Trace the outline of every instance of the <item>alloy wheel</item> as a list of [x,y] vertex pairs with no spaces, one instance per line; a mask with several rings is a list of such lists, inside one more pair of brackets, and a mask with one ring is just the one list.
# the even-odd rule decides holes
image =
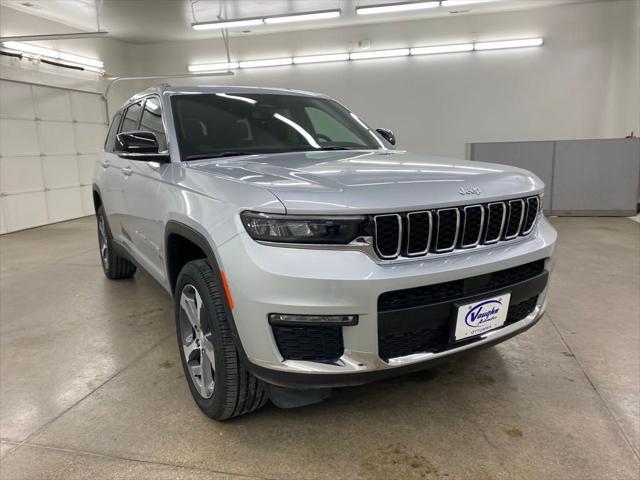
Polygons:
[[180,298],[180,336],[183,352],[190,376],[200,395],[204,398],[210,398],[213,394],[214,386],[215,364],[214,348],[212,341],[212,332],[204,320],[204,309],[202,299],[196,288],[188,283],[182,290]]

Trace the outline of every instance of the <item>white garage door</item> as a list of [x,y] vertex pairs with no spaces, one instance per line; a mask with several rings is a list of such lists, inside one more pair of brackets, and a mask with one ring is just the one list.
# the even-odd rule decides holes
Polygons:
[[102,96],[98,94],[10,81],[0,80],[0,233],[4,233],[93,214],[91,186],[96,156],[102,147],[107,127],[106,106]]

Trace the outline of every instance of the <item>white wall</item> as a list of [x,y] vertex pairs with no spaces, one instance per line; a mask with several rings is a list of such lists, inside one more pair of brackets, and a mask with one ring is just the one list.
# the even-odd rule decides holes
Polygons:
[[[67,88],[103,93],[107,80],[97,74],[86,72],[79,72],[54,66],[5,57],[0,57],[0,78]],[[101,59],[110,75],[128,75],[130,70],[129,49],[126,43],[108,38],[44,41],[38,42],[37,45],[60,50],[88,57]],[[73,33],[74,29],[64,25],[5,7],[0,7],[0,31],[3,36],[35,34]],[[130,89],[118,86],[109,97],[110,109],[119,107],[131,94]]]
[[[395,129],[402,147],[416,151],[463,157],[466,142],[487,141],[623,137],[633,130],[640,131],[640,87],[638,31],[640,8],[635,0],[575,4],[496,14],[473,15],[346,28],[231,38],[232,57],[247,59],[346,51],[349,42],[370,38],[375,49],[537,36],[545,37],[544,47],[522,50],[463,53],[452,55],[401,58],[316,65],[304,65],[237,71],[234,76],[171,81],[172,84],[203,83],[255,85],[297,88],[328,93],[362,115],[370,124]],[[140,75],[183,73],[189,64],[225,60],[221,40],[202,40],[130,46],[131,71]],[[131,90],[145,86],[139,82]]]

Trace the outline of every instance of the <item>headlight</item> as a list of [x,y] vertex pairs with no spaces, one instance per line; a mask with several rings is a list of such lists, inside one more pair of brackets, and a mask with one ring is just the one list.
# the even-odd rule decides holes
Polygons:
[[241,213],[241,219],[249,235],[256,240],[275,242],[323,244],[347,244],[362,234],[361,230],[367,222],[367,216],[331,216],[321,217],[290,215],[270,214],[246,211]]

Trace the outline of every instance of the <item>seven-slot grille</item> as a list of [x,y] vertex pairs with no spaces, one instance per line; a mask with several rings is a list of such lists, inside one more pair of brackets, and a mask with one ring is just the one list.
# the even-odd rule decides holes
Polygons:
[[527,235],[533,230],[540,210],[540,198],[536,196],[526,198],[457,207],[411,212],[404,214],[387,214],[374,216],[375,232],[375,251],[383,259],[394,259],[400,256],[413,257],[423,256],[429,253],[444,253],[459,249],[470,249],[482,244],[491,244]]

